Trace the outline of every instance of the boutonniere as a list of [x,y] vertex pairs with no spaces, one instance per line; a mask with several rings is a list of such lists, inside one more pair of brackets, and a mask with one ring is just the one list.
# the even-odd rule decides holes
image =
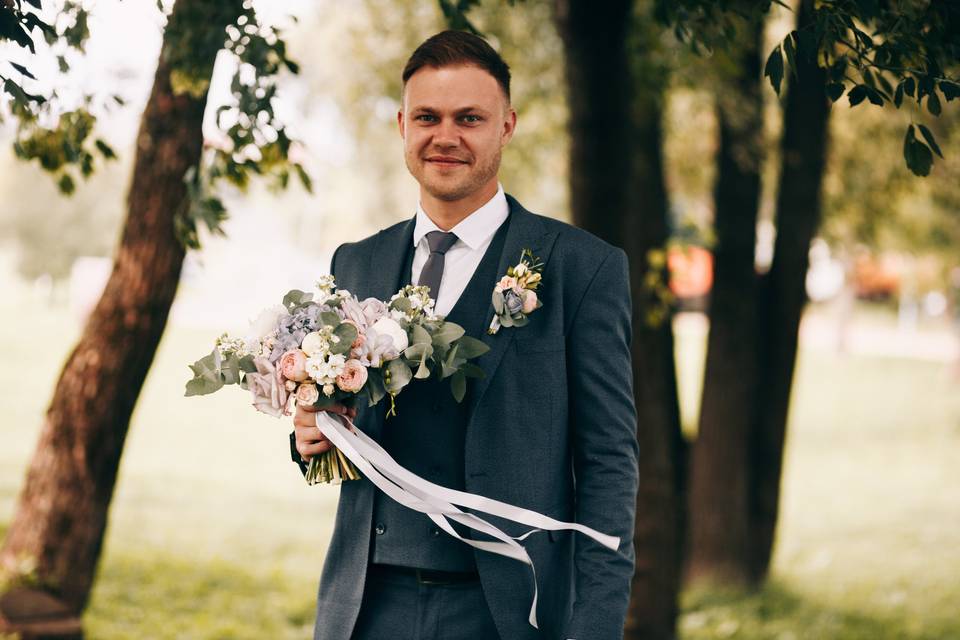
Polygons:
[[538,298],[536,291],[542,281],[542,271],[544,264],[527,249],[523,249],[519,263],[508,269],[506,274],[498,281],[493,290],[492,298],[495,314],[488,331],[491,335],[497,333],[500,327],[522,327],[528,322],[528,315],[543,305]]

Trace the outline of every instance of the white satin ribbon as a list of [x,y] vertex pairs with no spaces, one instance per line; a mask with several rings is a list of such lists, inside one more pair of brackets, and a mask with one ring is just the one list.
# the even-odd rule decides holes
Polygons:
[[[391,498],[404,506],[425,514],[446,533],[471,546],[518,560],[530,566],[533,573],[535,590],[528,620],[537,629],[536,609],[538,593],[534,563],[520,542],[539,530],[574,530],[588,536],[611,550],[619,548],[619,538],[601,533],[582,524],[559,521],[537,512],[473,494],[450,489],[427,481],[401,466],[376,442],[353,425],[349,418],[343,417],[347,426],[328,412],[316,412],[316,423],[321,432],[378,488]],[[461,510],[457,505],[534,527],[523,535],[512,537],[479,516]],[[464,538],[451,526],[450,519],[500,541],[481,541]]]

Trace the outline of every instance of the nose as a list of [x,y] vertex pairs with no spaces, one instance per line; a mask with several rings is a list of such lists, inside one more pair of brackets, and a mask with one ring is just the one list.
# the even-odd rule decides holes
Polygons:
[[454,120],[443,118],[434,131],[434,136],[433,141],[435,145],[446,148],[459,146],[460,137],[458,129]]

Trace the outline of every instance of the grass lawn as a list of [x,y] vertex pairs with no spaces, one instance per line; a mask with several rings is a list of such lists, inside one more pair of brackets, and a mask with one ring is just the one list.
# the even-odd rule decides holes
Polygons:
[[[808,349],[800,357],[783,485],[783,510],[771,584],[759,594],[686,593],[680,631],[685,639],[726,638],[960,638],[960,474],[960,383],[950,377],[947,365],[872,357],[846,357]],[[85,620],[88,637],[97,640],[137,638],[310,638],[315,590],[332,525],[336,488],[306,486],[287,454],[288,424],[251,411],[241,390],[231,389],[209,398],[182,398],[188,363],[208,350],[215,332],[176,329],[166,335],[136,411],[124,455],[99,575]],[[56,376],[78,330],[61,310],[38,310],[23,306],[0,308],[0,359],[12,365],[0,369],[0,538],[8,523]],[[693,412],[702,340],[680,339],[685,415]]]

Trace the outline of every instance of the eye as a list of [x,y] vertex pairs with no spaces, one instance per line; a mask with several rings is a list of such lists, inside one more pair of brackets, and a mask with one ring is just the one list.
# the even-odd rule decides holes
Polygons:
[[462,117],[463,121],[469,124],[476,124],[482,121],[483,119],[481,116],[473,114],[467,114]]
[[414,121],[429,122],[436,122],[436,116],[429,114],[420,114],[414,117]]

